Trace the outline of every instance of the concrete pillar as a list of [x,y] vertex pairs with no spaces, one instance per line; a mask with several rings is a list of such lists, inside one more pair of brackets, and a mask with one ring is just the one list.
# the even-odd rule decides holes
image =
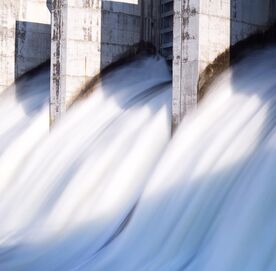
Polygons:
[[62,90],[65,89],[66,83],[67,49],[66,31],[67,27],[67,0],[56,0],[52,2],[51,19],[51,50],[50,87],[50,123],[59,118],[66,109],[65,104],[65,91]]

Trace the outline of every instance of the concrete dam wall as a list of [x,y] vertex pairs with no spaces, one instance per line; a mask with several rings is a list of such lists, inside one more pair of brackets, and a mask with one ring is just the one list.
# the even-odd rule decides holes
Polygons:
[[46,0],[3,0],[0,4],[0,88],[0,93],[7,87],[14,82],[14,80],[33,68],[49,59],[50,55],[50,48],[51,32],[49,4]]
[[172,66],[173,76],[173,126],[177,127],[184,115],[195,108],[199,98],[199,90],[214,73],[212,69],[207,68],[221,56],[216,65],[223,67],[229,66],[231,57],[230,46],[258,32],[265,32],[276,20],[276,0],[99,0],[3,0],[0,5],[0,73],[0,92],[12,83],[18,77],[51,57],[51,122],[55,120],[65,111],[87,82],[107,66],[117,60],[127,52],[134,50],[139,42],[143,41],[153,44],[157,50],[165,57]]
[[213,62],[217,57],[224,53],[224,55],[217,64],[223,66],[228,66],[231,58],[230,51],[227,51],[231,46],[244,39],[258,32],[263,32],[276,22],[276,0],[271,0],[175,0],[174,7],[175,12],[174,21],[173,82],[173,126],[177,127],[185,114],[195,108],[198,101],[198,94],[200,87],[204,80],[200,75],[203,74],[207,66]]

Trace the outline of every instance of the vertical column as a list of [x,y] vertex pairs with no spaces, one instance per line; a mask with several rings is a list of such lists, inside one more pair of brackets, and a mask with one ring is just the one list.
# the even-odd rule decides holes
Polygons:
[[173,104],[172,108],[173,120],[172,126],[173,130],[179,125],[184,115],[196,107],[197,101],[197,84],[199,76],[199,16],[200,0],[174,0],[174,18],[173,51],[173,98],[172,100]]
[[50,91],[50,122],[51,124],[60,117],[66,108],[65,102],[66,88],[66,82],[65,78],[66,70],[66,28],[67,18],[66,14],[67,10],[66,4],[67,0],[54,0],[52,3],[52,9],[51,16],[52,20],[51,29],[51,68]]

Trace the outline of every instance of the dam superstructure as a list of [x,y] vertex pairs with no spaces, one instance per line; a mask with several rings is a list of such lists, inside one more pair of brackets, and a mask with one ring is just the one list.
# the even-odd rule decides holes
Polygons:
[[0,5],[0,73],[0,91],[2,91],[20,76],[50,58],[51,62],[50,116],[53,123],[66,110],[88,82],[106,67],[128,54],[135,54],[140,44],[151,44],[159,53],[165,57],[172,68],[173,80],[173,127],[177,127],[184,115],[194,109],[200,97],[200,91],[216,73],[229,65],[231,58],[231,46],[257,33],[263,33],[275,23],[276,17],[276,0],[144,0],[88,0],[84,1],[64,0],[3,0]]

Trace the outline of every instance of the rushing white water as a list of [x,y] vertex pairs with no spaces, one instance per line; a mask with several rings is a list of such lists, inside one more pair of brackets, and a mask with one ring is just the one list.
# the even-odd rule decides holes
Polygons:
[[37,90],[18,97],[16,89],[9,90],[10,95],[2,96],[0,102],[1,117],[0,122],[0,175],[0,270],[8,271],[19,270],[41,270],[166,271],[186,270],[191,271],[236,271],[275,270],[276,220],[275,210],[276,198],[275,186],[276,122],[275,100],[276,96],[276,49],[271,48],[261,52],[255,52],[221,76],[212,87],[211,91],[195,112],[186,117],[170,143],[170,111],[171,97],[170,76],[163,60],[155,57],[145,57],[114,71],[106,76],[87,100],[75,106],[47,136],[48,116],[47,97],[41,89],[46,85],[40,82],[48,76],[48,71],[41,72],[39,81],[36,77],[17,84],[17,90],[26,87]]

